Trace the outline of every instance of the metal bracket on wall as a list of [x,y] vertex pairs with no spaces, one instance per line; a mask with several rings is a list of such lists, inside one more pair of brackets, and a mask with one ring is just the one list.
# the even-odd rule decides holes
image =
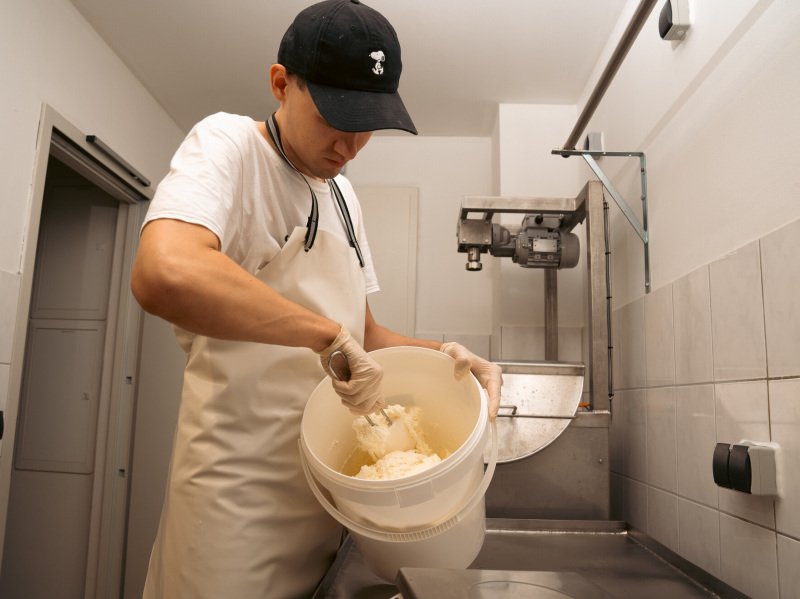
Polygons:
[[[578,155],[582,156],[614,200],[642,241],[644,246],[645,293],[651,292],[648,217],[646,166],[645,154],[641,152],[616,152],[555,149],[551,153],[565,157]],[[639,157],[640,166],[642,213],[642,224],[626,203],[597,163],[594,157]]]

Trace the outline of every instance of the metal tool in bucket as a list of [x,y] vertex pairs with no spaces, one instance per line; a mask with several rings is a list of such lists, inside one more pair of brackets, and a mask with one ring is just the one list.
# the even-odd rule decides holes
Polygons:
[[[395,423],[390,419],[383,408],[380,408],[380,412],[388,425],[388,433],[383,443],[384,455],[396,451],[407,451],[415,448],[416,443],[409,433],[406,426],[403,422]],[[328,365],[331,371],[336,378],[341,381],[349,381],[351,373],[345,354],[341,351],[337,350],[331,354],[328,360]],[[376,426],[375,422],[371,419],[369,415],[363,415],[372,427]]]

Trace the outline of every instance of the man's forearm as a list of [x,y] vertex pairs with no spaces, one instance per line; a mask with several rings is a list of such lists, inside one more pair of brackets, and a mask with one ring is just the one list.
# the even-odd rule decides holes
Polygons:
[[442,343],[438,342],[408,337],[394,332],[380,325],[375,322],[367,304],[367,312],[365,328],[364,348],[367,352],[388,347],[407,346],[423,347],[436,350],[440,349]]
[[[168,243],[163,243],[165,223],[154,221],[145,228],[134,268],[131,286],[135,297],[147,311],[191,332],[219,339],[255,342],[311,348],[316,351],[324,350],[335,338],[340,328],[337,323],[286,299],[262,282],[245,271],[226,256],[207,244],[195,248],[190,252],[177,250],[174,235],[179,235],[186,227],[165,226],[172,238]],[[189,230],[190,237],[198,232]]]

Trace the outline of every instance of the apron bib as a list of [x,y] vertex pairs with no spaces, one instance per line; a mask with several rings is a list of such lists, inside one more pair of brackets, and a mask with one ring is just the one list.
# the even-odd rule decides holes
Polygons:
[[[179,341],[188,354],[181,404],[165,501],[145,587],[144,599],[268,599],[309,597],[333,561],[342,530],[312,496],[302,472],[297,442],[304,407],[309,396],[325,375],[317,355],[311,349],[219,340],[178,331]],[[297,227],[276,257],[256,277],[287,299],[345,325],[357,341],[363,344],[365,316],[364,276],[352,247],[346,241],[322,230],[317,232],[313,251],[304,251],[307,228]]]

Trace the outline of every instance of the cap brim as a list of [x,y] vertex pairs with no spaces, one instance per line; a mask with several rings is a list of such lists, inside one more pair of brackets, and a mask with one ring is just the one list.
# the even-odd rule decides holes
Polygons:
[[306,81],[306,85],[313,100],[322,117],[332,126],[340,131],[353,132],[373,131],[391,129],[403,130],[416,135],[417,131],[398,93],[370,92],[337,88]]

